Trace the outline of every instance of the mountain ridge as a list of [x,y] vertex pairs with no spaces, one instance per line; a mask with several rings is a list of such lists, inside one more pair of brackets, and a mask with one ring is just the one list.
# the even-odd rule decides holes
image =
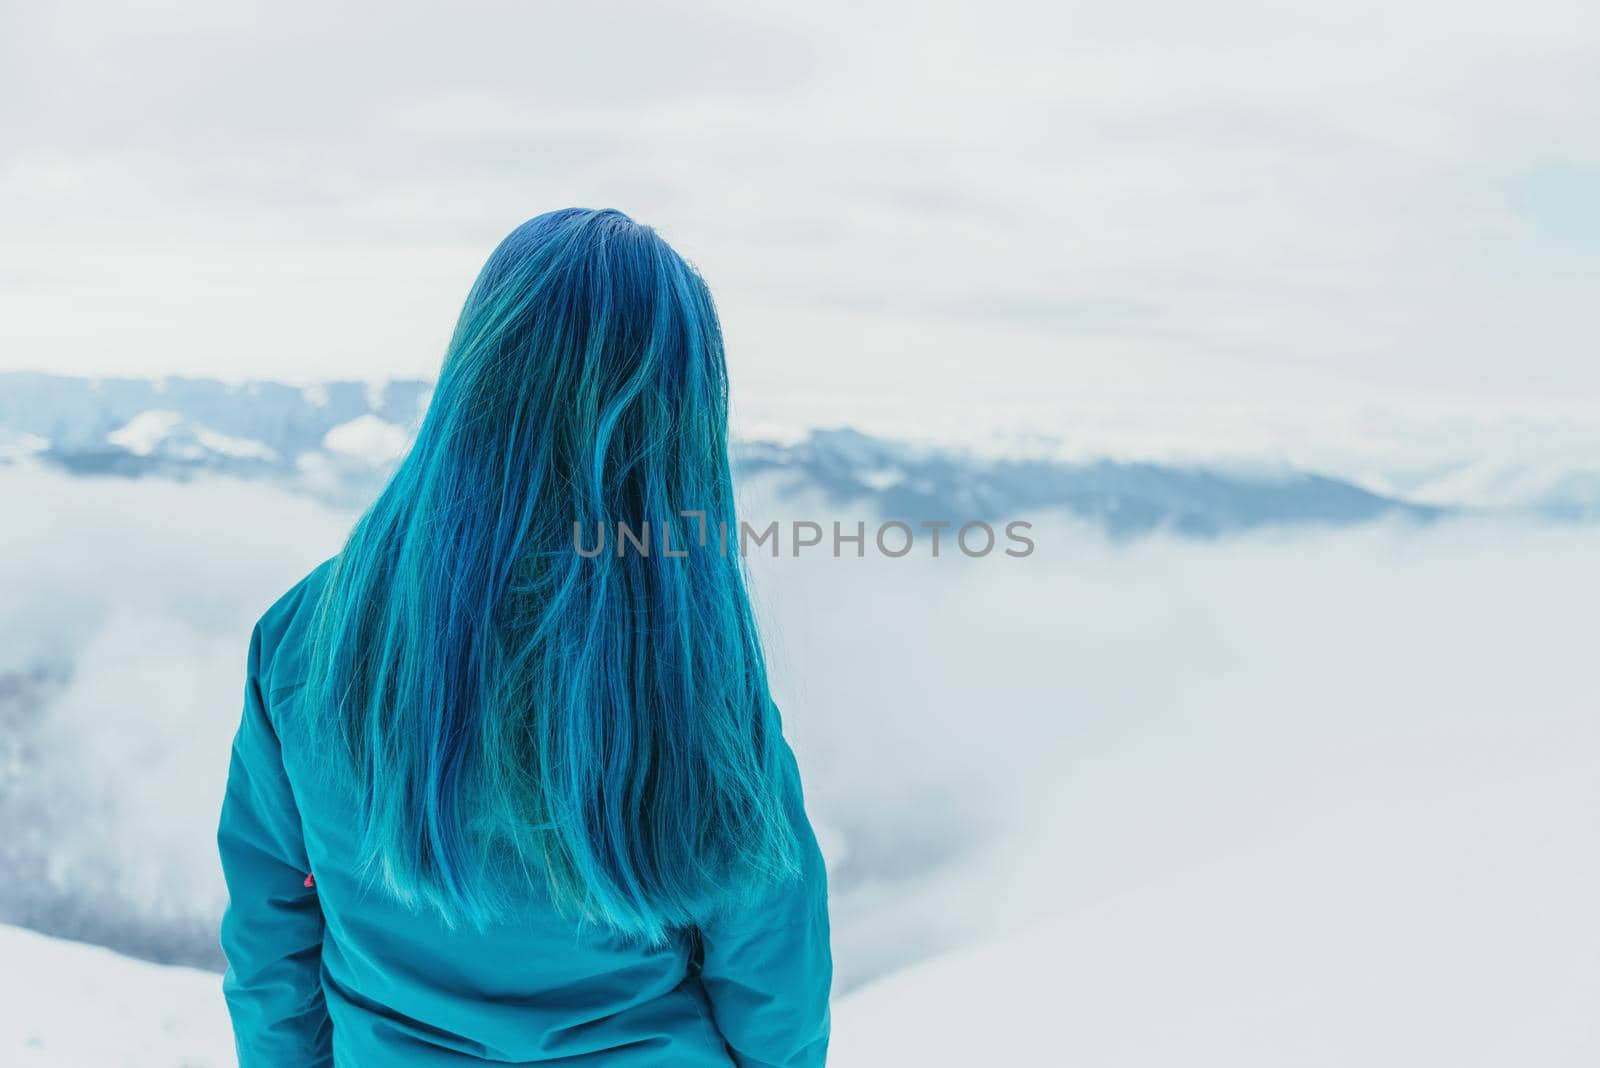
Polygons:
[[[227,383],[206,378],[75,378],[36,372],[0,373],[0,462],[36,461],[78,476],[187,478],[206,473],[265,480],[347,507],[358,507],[375,494],[408,444],[431,396],[431,382],[406,378],[377,383],[335,381],[305,387],[268,382]],[[1336,477],[1289,468],[1244,473],[1232,466],[1095,459],[1076,460],[978,455],[954,449],[876,437],[848,427],[814,428],[796,440],[736,440],[732,449],[735,474],[742,480],[771,480],[783,494],[815,492],[831,505],[869,507],[885,518],[992,520],[1059,510],[1099,526],[1117,538],[1163,530],[1195,538],[1284,524],[1352,525],[1392,517],[1426,522],[1454,511],[1448,505],[1408,501]]]

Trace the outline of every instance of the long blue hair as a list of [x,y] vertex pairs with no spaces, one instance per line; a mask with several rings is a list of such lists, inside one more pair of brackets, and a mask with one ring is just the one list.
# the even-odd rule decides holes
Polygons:
[[[448,921],[487,925],[539,879],[560,907],[644,940],[659,941],[729,898],[795,872],[797,847],[786,814],[780,729],[738,553],[718,551],[717,529],[737,529],[727,449],[727,380],[721,333],[709,291],[700,276],[653,230],[614,210],[567,209],[544,214],[517,228],[495,249],[469,293],[416,442],[333,564],[317,617],[307,702],[309,722],[352,768],[368,874],[403,899],[436,909]],[[653,532],[648,554],[614,537],[595,555],[595,541],[620,523]],[[665,523],[673,556],[661,551]]]

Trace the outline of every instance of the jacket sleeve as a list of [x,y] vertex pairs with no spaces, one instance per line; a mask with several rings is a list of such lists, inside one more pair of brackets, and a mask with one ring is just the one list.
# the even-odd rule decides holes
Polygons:
[[298,811],[284,770],[278,737],[267,715],[260,687],[260,629],[252,636],[242,721],[236,734],[218,834],[219,851],[230,900],[222,922],[221,940],[228,967],[223,983],[241,1068],[278,1068],[289,1065],[317,1068],[331,1064],[331,1028],[321,986],[321,949],[324,921],[315,889],[305,885],[309,872]]
[[804,809],[798,770],[792,753],[785,742],[783,756],[789,789],[789,813],[800,848],[800,877],[776,885],[753,903],[722,913],[700,926],[701,980],[711,1003],[714,1020],[739,1068],[809,1068],[825,1064],[830,1030],[829,997],[832,973],[825,866]]

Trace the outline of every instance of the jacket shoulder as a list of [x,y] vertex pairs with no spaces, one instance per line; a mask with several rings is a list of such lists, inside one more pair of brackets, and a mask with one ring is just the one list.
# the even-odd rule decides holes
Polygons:
[[253,641],[257,644],[256,655],[257,678],[264,696],[304,681],[307,639],[315,612],[337,556],[320,564],[294,585],[266,610],[256,623]]

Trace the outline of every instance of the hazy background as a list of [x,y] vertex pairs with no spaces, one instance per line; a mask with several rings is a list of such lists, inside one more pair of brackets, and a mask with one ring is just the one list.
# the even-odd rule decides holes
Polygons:
[[[212,968],[222,891],[211,842],[251,621],[338,542],[412,425],[382,382],[432,377],[469,281],[500,236],[527,217],[561,205],[615,206],[656,227],[708,276],[725,322],[740,447],[742,505],[749,519],[911,518],[906,503],[1034,520],[1039,551],[1028,559],[760,559],[754,577],[788,732],[800,756],[834,886],[837,1064],[1591,1065],[1600,1049],[1592,1011],[1600,992],[1600,679],[1593,628],[1600,573],[1600,10],[1587,3],[822,3],[26,4],[0,2],[0,766],[0,920],[149,959]],[[215,977],[143,972],[0,928],[8,953],[28,955],[0,1010],[0,1060],[25,1064],[226,1064]]]

